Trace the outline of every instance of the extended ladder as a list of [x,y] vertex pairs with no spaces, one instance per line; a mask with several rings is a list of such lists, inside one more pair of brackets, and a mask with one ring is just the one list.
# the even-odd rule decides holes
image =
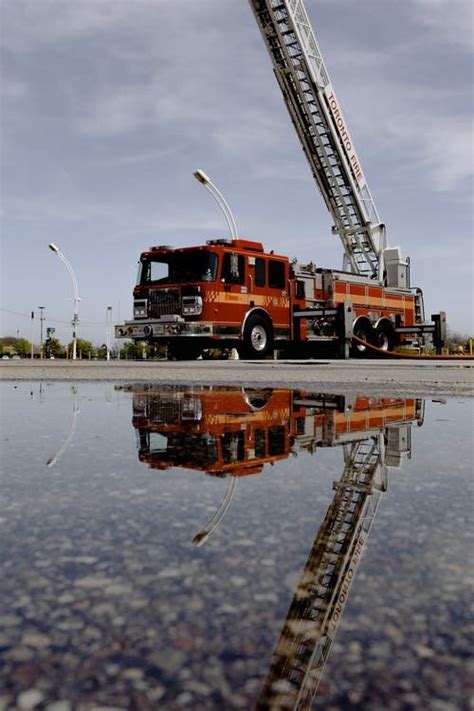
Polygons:
[[383,251],[387,245],[384,225],[381,223],[333,89],[302,0],[249,0],[273,64],[275,74],[294,125],[316,182],[334,221],[333,231],[339,234],[344,250],[343,268],[357,274],[383,280]]

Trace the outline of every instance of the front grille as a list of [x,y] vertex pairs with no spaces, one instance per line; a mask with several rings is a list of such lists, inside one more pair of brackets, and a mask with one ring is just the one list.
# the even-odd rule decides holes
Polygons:
[[161,424],[172,425],[180,423],[181,401],[177,399],[151,398],[148,400],[147,414],[150,424],[156,425]]
[[164,315],[181,315],[181,311],[180,294],[178,289],[157,289],[149,291],[149,317],[154,318]]

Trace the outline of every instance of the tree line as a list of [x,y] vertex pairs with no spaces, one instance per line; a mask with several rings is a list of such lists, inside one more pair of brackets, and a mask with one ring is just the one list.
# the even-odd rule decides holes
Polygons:
[[[166,358],[166,350],[164,346],[141,343],[125,342],[118,348],[111,349],[111,357],[129,360],[148,358]],[[0,356],[6,355],[11,356],[16,355],[23,358],[31,358],[32,346],[30,341],[24,338],[8,336],[0,339]],[[107,344],[96,346],[89,340],[78,338],[76,342],[77,357],[85,359],[107,359]],[[43,344],[43,357],[66,358],[72,356],[73,342],[63,345],[56,337],[49,337]],[[41,357],[39,346],[33,346],[34,357]]]
[[[127,360],[156,359],[166,359],[168,355],[166,346],[158,344],[147,344],[143,342],[136,342],[126,341],[117,348],[111,349],[111,357]],[[16,355],[23,358],[31,358],[32,344],[27,339],[8,336],[0,339],[0,358],[4,355],[12,356]],[[63,345],[57,338],[51,336],[44,341],[42,356],[46,358],[72,358],[73,342]],[[90,340],[78,338],[76,342],[77,357],[84,359],[107,359],[107,345],[94,346]],[[470,336],[462,333],[453,331],[448,333],[447,341],[444,347],[451,353],[469,353],[471,349]],[[211,350],[206,357],[227,357],[218,348],[215,353]],[[41,357],[39,346],[33,346],[34,357]]]

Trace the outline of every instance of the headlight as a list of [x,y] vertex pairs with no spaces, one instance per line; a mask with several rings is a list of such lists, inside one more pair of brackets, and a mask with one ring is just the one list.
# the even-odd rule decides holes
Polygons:
[[135,300],[134,303],[133,312],[134,318],[147,317],[147,300]]
[[184,296],[182,299],[182,312],[184,316],[189,315],[200,315],[202,312],[203,305],[201,296]]
[[188,398],[183,398],[182,404],[181,417],[183,421],[200,421],[202,418],[202,407],[200,399],[186,397]]

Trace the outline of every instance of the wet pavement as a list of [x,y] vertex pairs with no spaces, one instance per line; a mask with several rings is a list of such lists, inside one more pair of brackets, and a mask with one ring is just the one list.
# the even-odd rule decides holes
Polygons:
[[2,382],[2,401],[0,517],[0,709],[9,709],[172,709],[430,709],[444,711],[472,708],[473,485],[473,400],[341,395],[283,388],[166,387],[153,384]]
[[474,396],[474,361],[472,357],[464,356],[460,358],[442,360],[437,358],[419,359],[363,359],[252,360],[139,361],[49,360],[16,360],[0,361],[0,380],[21,381],[68,381],[73,383],[82,381],[149,382],[190,385],[195,384],[233,385],[252,384],[259,387],[284,385],[288,387],[321,389],[326,392],[350,394],[362,386],[366,394],[379,395],[410,395],[415,393],[421,396],[439,395],[450,396]]

